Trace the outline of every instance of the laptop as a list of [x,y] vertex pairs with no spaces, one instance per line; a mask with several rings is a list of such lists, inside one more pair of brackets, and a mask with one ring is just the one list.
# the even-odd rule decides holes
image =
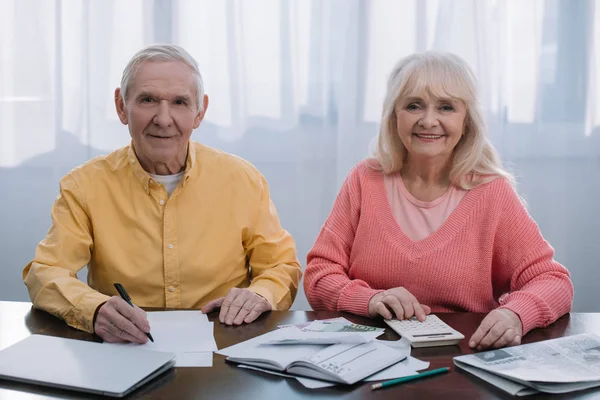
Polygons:
[[175,354],[147,350],[137,347],[117,347],[105,346],[99,343],[41,335],[32,335],[0,352],[0,379],[10,380],[115,397],[123,397],[174,366]]

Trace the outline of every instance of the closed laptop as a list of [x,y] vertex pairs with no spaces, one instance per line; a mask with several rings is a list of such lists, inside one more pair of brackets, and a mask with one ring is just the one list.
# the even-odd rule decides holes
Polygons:
[[141,348],[119,347],[104,346],[100,343],[83,341],[40,335],[32,335],[0,352],[0,379],[4,379],[116,397],[124,396],[172,367],[175,361],[175,354],[145,350]]

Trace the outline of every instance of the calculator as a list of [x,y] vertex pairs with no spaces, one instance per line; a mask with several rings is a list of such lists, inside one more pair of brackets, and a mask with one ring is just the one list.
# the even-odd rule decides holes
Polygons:
[[405,320],[400,320],[394,319],[385,321],[393,330],[401,336],[409,341],[412,347],[428,347],[452,345],[458,344],[461,339],[464,339],[464,335],[449,326],[435,315],[431,314],[426,317],[425,322],[421,322],[415,317]]

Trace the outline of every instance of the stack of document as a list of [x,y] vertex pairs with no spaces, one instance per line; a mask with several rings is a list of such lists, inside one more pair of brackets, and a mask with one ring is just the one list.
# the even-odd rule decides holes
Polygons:
[[345,319],[332,321],[315,321],[311,323],[294,326],[283,326],[279,329],[224,349],[216,353],[226,356],[228,361],[239,363],[240,367],[252,369],[298,379],[303,385],[313,388],[329,386],[339,383],[352,384],[373,376],[377,380],[390,379],[413,374],[418,370],[426,368],[430,365],[410,357],[410,345],[407,341],[389,342],[376,340],[376,337],[382,334],[384,329],[353,324]]
[[154,342],[149,341],[143,345],[132,343],[105,343],[106,346],[125,346],[176,354],[176,367],[212,367],[212,352],[217,351],[217,347],[214,338],[214,324],[208,320],[207,316],[199,311],[165,311],[163,312],[148,312],[147,316]]
[[538,342],[529,344],[456,357],[454,361],[455,365],[513,395],[521,396],[540,392],[551,393],[565,393],[600,386],[600,337],[594,334],[582,334]]

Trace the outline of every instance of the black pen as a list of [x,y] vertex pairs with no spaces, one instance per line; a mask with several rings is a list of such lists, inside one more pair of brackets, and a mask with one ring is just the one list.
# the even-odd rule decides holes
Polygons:
[[[132,304],[131,299],[124,287],[120,284],[119,283],[115,283],[114,285],[119,294],[121,298],[125,301],[132,307],[134,307],[133,302]],[[145,333],[148,338],[153,342],[154,342],[153,338],[149,332]]]

